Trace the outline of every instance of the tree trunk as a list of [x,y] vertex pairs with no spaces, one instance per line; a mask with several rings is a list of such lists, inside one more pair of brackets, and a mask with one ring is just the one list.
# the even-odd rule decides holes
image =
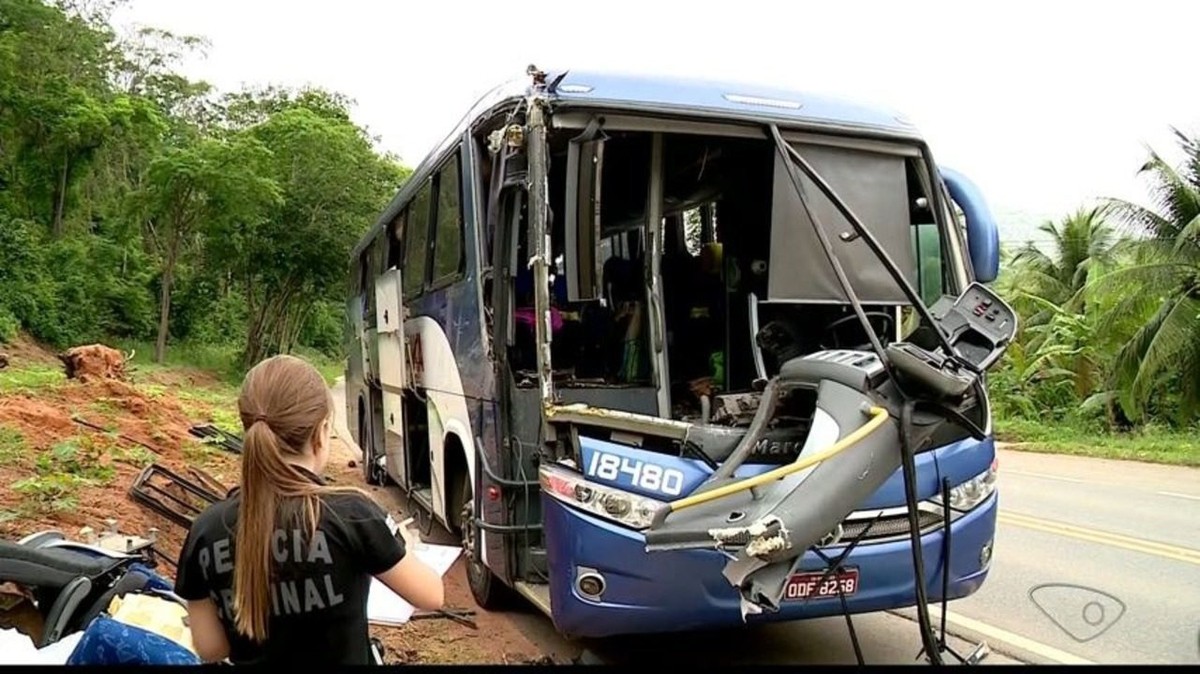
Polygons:
[[248,369],[264,358],[279,352],[281,344],[281,328],[286,322],[289,305],[296,294],[294,281],[288,279],[278,291],[264,286],[262,302],[255,304],[253,295],[248,293],[248,304],[251,310],[246,344],[243,353],[243,365]]
[[169,328],[169,319],[171,304],[171,293],[173,282],[173,274],[177,256],[178,246],[178,236],[172,242],[168,250],[168,254],[163,267],[160,294],[160,314],[157,338],[155,349],[155,362],[160,364],[164,362]]
[[262,359],[263,347],[264,326],[268,310],[266,306],[256,307],[249,294],[250,313],[247,328],[247,338],[242,357],[243,368],[248,369]]
[[63,162],[58,181],[54,195],[54,200],[52,220],[52,231],[55,238],[61,237],[64,229],[65,211],[65,205],[70,163],[70,153],[64,150]]

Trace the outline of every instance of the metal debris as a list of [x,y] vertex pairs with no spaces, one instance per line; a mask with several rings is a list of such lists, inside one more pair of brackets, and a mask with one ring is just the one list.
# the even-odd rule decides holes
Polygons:
[[433,611],[415,611],[411,617],[411,620],[426,619],[435,619],[437,618],[448,619],[473,629],[478,629],[473,617],[476,611],[469,609],[454,609],[452,608]]
[[211,504],[221,500],[224,496],[203,485],[191,481],[158,464],[152,464],[144,469],[134,481],[128,492],[130,498],[141,505],[167,518],[182,527],[188,528],[195,517]]
[[224,430],[212,424],[199,424],[189,428],[189,433],[207,443],[214,444],[236,454],[241,454],[243,450],[243,441],[240,436]]
[[[162,449],[156,447],[123,434],[116,434],[119,439],[139,446],[159,455],[163,453]],[[109,433],[109,429],[76,416],[72,416],[72,421],[83,426],[100,432]]]
[[209,489],[215,493],[227,494],[230,492],[230,488],[226,486],[216,478],[202,468],[189,466],[188,470],[197,480],[201,485]]

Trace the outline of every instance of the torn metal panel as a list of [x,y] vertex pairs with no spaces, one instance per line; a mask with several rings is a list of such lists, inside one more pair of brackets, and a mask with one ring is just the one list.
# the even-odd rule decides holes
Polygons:
[[528,192],[529,196],[529,217],[528,248],[532,254],[527,264],[533,270],[533,278],[535,307],[538,319],[535,324],[539,386],[544,403],[552,402],[554,398],[550,343],[551,339],[551,306],[549,294],[549,274],[551,242],[548,227],[548,179],[546,127],[546,100],[544,94],[536,93],[528,99],[527,134],[527,152],[529,160]]
[[651,143],[651,162],[649,178],[646,231],[648,241],[647,262],[644,269],[645,273],[646,292],[650,310],[648,320],[650,331],[650,344],[653,361],[653,382],[657,390],[660,417],[669,417],[671,409],[669,361],[666,350],[666,319],[663,305],[662,260],[664,246],[663,213],[664,167],[663,133],[653,133]]
[[686,438],[692,425],[685,422],[603,408],[592,407],[583,404],[565,405],[553,404],[545,406],[545,415],[549,421],[572,423],[642,433],[679,440]]
[[[646,534],[647,550],[680,549],[715,549],[733,553],[725,574],[742,593],[744,613],[779,605],[788,575],[808,548],[825,538],[900,467],[898,426],[888,419],[858,441],[815,464],[754,488],[721,495],[705,495],[742,481],[731,476],[755,442],[754,423],[740,445],[706,484],[661,515]],[[801,462],[828,451],[825,442],[830,435],[849,443],[869,419],[864,412],[882,404],[876,396],[828,379],[818,381],[817,408],[832,421],[826,432],[812,433],[798,456]],[[792,381],[771,380],[756,417],[770,417],[781,389],[806,384],[803,367],[798,369]],[[692,499],[694,504],[680,505]]]

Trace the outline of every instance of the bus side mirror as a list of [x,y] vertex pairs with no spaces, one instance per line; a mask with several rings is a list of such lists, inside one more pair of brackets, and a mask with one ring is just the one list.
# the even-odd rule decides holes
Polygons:
[[575,302],[595,300],[601,297],[600,220],[601,196],[601,183],[603,168],[604,138],[599,132],[599,125],[594,121],[582,135],[569,143],[567,166],[565,242],[566,283],[569,302]]
[[982,283],[987,283],[995,280],[999,274],[1000,251],[998,225],[982,194],[981,190],[963,174],[943,167],[939,171],[952,199],[964,213],[966,221],[968,248],[976,280]]

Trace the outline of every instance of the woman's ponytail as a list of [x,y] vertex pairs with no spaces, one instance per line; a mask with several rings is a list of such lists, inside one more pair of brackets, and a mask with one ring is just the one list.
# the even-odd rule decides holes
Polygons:
[[241,497],[236,536],[236,552],[233,583],[236,628],[239,632],[254,641],[265,642],[271,609],[269,587],[271,580],[271,540],[276,523],[279,496],[276,475],[284,467],[277,437],[264,418],[252,422],[244,435],[242,457]]

